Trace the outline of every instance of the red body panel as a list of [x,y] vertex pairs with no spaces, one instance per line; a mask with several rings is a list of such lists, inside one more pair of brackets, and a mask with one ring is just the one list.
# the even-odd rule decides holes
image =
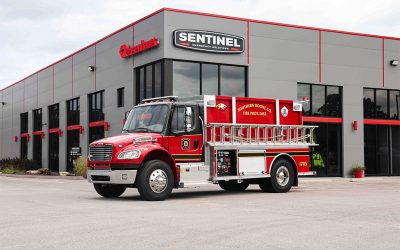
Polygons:
[[172,156],[176,162],[198,162],[202,160],[203,136],[202,134],[195,134],[193,135],[189,135],[171,136],[165,137],[165,140],[168,140],[168,145],[164,145],[168,151]]
[[[91,144],[91,146],[110,144],[113,146],[113,153],[112,160],[107,162],[89,162],[91,169],[111,168],[111,164],[132,164],[140,166],[145,160],[147,156],[156,150],[172,159],[171,163],[177,171],[181,171],[174,165],[177,163],[204,161],[203,156],[203,134],[163,135],[155,133],[127,133],[102,139]],[[215,96],[215,105],[210,105],[205,108],[205,115],[204,120],[206,124],[217,123],[233,124],[288,125],[302,125],[303,121],[302,112],[293,110],[294,102],[289,100],[282,100],[238,97],[220,96]],[[301,148],[286,148],[271,146],[265,148],[266,173],[270,173],[270,169],[275,159],[283,155],[292,159],[297,166],[298,172],[307,172],[310,170],[309,155],[309,150],[307,147]],[[120,160],[116,158],[122,151],[138,149],[141,153],[139,159],[129,160]],[[243,128],[241,136],[239,130],[235,131],[236,136],[249,137],[254,138],[256,133],[256,128],[251,128],[251,132]],[[272,129],[268,128],[265,132],[261,130],[258,132],[261,137],[271,137]],[[135,139],[141,138],[146,136],[152,140],[135,143]],[[210,127],[207,130],[207,141],[211,141],[210,134]],[[217,164],[216,159],[214,159],[214,175],[216,176],[216,168]],[[239,176],[240,170],[239,161],[237,161],[237,171]],[[295,129],[290,131],[294,136]],[[174,173],[177,179],[178,173]]]

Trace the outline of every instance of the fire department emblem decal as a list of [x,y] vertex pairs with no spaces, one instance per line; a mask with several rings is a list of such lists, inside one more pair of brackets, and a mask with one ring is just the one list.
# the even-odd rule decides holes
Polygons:
[[223,104],[224,103],[220,103],[216,105],[217,109],[223,111],[225,111],[227,109],[227,105]]
[[281,110],[281,114],[283,117],[287,117],[288,115],[288,109],[284,106]]
[[185,150],[191,149],[190,148],[190,139],[184,138],[186,139],[182,139],[181,144],[181,148]]

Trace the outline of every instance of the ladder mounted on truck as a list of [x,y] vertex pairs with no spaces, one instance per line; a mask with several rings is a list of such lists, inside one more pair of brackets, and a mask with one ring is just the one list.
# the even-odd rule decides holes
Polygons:
[[281,145],[294,145],[315,146],[319,145],[314,143],[314,139],[313,135],[314,131],[318,126],[302,125],[277,125],[255,124],[242,124],[220,123],[211,123],[206,125],[206,128],[209,134],[207,142],[208,142],[210,146],[235,145],[260,145],[264,146]]

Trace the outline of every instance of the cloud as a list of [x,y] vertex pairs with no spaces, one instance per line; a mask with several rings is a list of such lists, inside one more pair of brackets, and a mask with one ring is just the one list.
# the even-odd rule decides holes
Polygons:
[[30,74],[116,30],[162,7],[176,8],[278,22],[335,29],[400,37],[400,20],[397,15],[400,11],[399,1],[389,0],[372,1],[328,0],[313,1],[301,0],[282,1],[242,0],[204,0],[200,1],[174,0],[165,1],[155,0],[115,0],[111,1],[101,0],[96,1],[82,0],[60,0],[56,1],[44,0],[26,1],[0,0],[0,89]]

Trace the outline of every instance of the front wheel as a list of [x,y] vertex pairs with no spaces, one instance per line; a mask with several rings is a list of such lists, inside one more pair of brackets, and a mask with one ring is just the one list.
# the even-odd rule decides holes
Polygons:
[[152,160],[145,163],[139,170],[137,182],[137,187],[140,194],[144,199],[151,201],[158,201],[165,200],[171,193],[173,188],[174,180],[173,173],[169,165],[163,161],[157,160]]
[[295,177],[294,174],[294,165],[285,159],[278,159],[273,165],[271,169],[271,178],[265,179],[260,183],[260,187],[262,191],[267,192],[284,193],[289,191],[293,185]]
[[126,187],[121,185],[117,185],[101,184],[94,184],[94,187],[97,193],[102,196],[108,198],[114,198],[118,197],[124,193],[126,189]]
[[240,183],[239,183],[236,181],[219,181],[218,183],[221,188],[227,191],[239,192],[244,191],[246,190],[249,185],[249,183],[244,181]]

